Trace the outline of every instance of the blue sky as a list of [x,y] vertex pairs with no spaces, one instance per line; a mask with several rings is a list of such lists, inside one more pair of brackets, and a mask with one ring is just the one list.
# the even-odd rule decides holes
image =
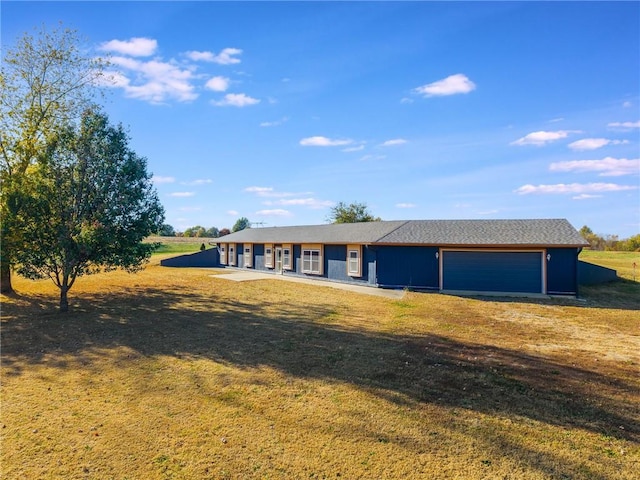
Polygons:
[[52,27],[60,22],[84,35],[91,55],[110,54],[114,67],[105,109],[113,122],[128,126],[132,147],[147,160],[170,224],[179,230],[196,225],[230,228],[241,215],[268,226],[324,223],[335,202],[363,202],[382,219],[567,218],[577,229],[586,223],[597,233],[629,236],[640,232],[640,2],[447,2],[41,2],[1,2],[2,45],[12,45],[19,36],[43,24]]

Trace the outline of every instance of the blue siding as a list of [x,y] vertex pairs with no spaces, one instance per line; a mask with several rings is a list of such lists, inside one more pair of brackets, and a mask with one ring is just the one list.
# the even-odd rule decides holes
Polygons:
[[444,251],[443,256],[443,290],[452,290],[523,293],[542,293],[542,252],[499,252],[477,251]]
[[383,246],[375,248],[377,260],[376,264],[377,284],[383,287],[396,288],[439,289],[439,264],[436,255],[438,248],[425,246]]
[[[324,250],[324,259],[325,268],[323,276],[331,280],[352,283],[368,283],[369,273],[369,266],[365,258],[361,259],[362,265],[361,269],[362,277],[352,277],[347,274],[347,245],[325,245]],[[362,254],[365,257],[364,247]]]
[[550,248],[546,250],[550,258],[547,262],[547,293],[559,295],[577,295],[577,290],[578,279],[577,262],[578,250],[575,248]]
[[174,267],[220,267],[219,258],[219,253],[217,248],[210,248],[203,251],[191,254],[187,254],[161,260],[161,266]]

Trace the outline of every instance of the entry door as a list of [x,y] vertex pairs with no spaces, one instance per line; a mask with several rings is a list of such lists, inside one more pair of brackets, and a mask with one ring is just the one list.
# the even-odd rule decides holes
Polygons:
[[283,251],[282,247],[276,247],[275,250],[275,270],[277,274],[282,274],[283,272]]

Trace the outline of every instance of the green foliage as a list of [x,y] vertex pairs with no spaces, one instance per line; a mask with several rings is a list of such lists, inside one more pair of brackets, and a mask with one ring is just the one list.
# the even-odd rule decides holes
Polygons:
[[196,226],[187,228],[183,233],[184,238],[185,237],[204,237],[208,236],[206,234],[207,230],[203,227],[199,225]]
[[110,126],[105,114],[88,110],[83,116],[80,127],[76,129],[69,127],[50,137],[45,153],[41,155],[28,184],[17,193],[23,205],[21,220],[23,235],[30,240],[30,246],[16,252],[19,273],[29,278],[51,278],[61,291],[61,311],[66,309],[66,294],[79,276],[117,268],[135,272],[149,258],[156,245],[142,242],[144,238],[158,230],[164,219],[164,212],[146,169],[146,160],[131,150],[128,145],[129,139],[121,126]]
[[174,227],[168,224],[163,224],[157,232],[159,236],[172,237],[176,235],[176,231],[175,231]]
[[381,221],[380,217],[375,217],[369,212],[368,207],[365,203],[360,203],[356,202],[348,205],[342,201],[332,208],[328,220],[332,223],[351,223],[366,222]]
[[236,232],[249,228],[251,228],[251,225],[249,221],[246,217],[240,217],[236,222],[232,228],[232,232]]
[[590,249],[601,251],[640,251],[640,233],[627,239],[619,240],[618,235],[609,235],[611,234],[601,235],[596,234],[586,225],[579,230],[580,235],[590,244]]
[[[1,267],[3,291],[11,291],[10,265],[17,250],[29,247],[31,241],[23,232],[23,223],[29,214],[22,202],[31,181],[25,177],[56,132],[79,119],[83,110],[91,104],[98,85],[108,62],[86,55],[76,32],[60,27],[49,32],[43,27],[34,36],[25,34],[19,39],[14,47],[4,48],[0,74],[0,179],[2,186],[0,197],[0,212],[2,219]],[[31,170],[29,175],[35,174],[38,170]]]

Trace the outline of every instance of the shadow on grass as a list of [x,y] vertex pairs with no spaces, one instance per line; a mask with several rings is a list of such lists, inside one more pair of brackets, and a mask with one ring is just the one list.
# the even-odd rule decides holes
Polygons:
[[[640,396],[637,386],[565,363],[560,363],[514,350],[462,342],[441,336],[382,335],[325,324],[322,320],[333,313],[332,306],[314,302],[290,304],[246,303],[187,292],[172,292],[151,288],[139,288],[134,295],[92,295],[80,300],[71,313],[62,315],[47,309],[50,297],[15,297],[12,303],[3,307],[2,342],[2,369],[4,375],[21,375],[24,368],[41,363],[65,369],[65,355],[90,362],[100,349],[124,346],[143,356],[169,356],[208,359],[242,368],[271,367],[298,378],[320,378],[350,383],[396,403],[431,403],[452,408],[459,408],[506,417],[523,417],[553,425],[578,428],[636,442],[640,441],[640,427],[637,422],[638,406],[632,401]],[[557,460],[548,459],[533,467],[551,474],[556,473]],[[592,471],[592,478],[600,478]]]

